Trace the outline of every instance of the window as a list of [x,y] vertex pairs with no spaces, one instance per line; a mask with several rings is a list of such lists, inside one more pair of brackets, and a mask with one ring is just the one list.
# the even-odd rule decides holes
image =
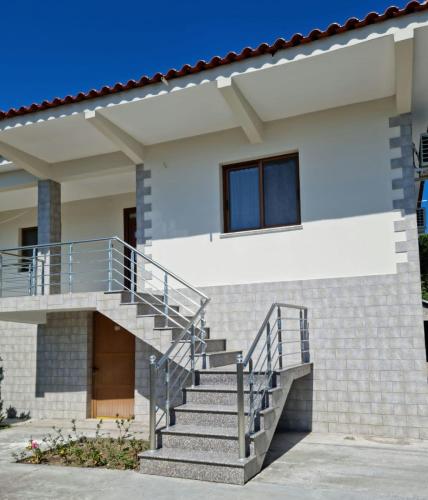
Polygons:
[[299,174],[298,155],[294,154],[274,158],[270,158],[242,164],[223,167],[224,217],[224,232],[232,232],[300,224]]
[[[21,246],[30,246],[37,245],[38,241],[38,230],[37,225],[36,227],[22,228],[21,231]],[[28,249],[26,250],[22,250],[21,254],[23,259],[21,261],[22,265],[20,269],[21,272],[27,272],[30,264],[31,264],[33,253],[32,249]]]

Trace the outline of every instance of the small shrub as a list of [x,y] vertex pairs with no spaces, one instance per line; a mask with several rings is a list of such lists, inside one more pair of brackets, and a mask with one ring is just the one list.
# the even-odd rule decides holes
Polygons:
[[131,431],[132,419],[121,419],[117,418],[115,422],[118,430],[118,437],[112,437],[101,432],[102,424],[102,418],[97,424],[94,438],[90,438],[78,432],[76,425],[76,421],[72,419],[72,428],[70,434],[64,435],[62,429],[53,427],[54,432],[46,435],[39,443],[31,438],[25,449],[21,453],[13,455],[18,462],[37,464],[46,463],[64,465],[90,467],[103,467],[115,469],[136,469],[138,465],[138,454],[148,448],[148,443],[143,440],[136,439]]
[[9,419],[13,419],[17,418],[17,411],[15,407],[9,406],[6,411],[8,420]]

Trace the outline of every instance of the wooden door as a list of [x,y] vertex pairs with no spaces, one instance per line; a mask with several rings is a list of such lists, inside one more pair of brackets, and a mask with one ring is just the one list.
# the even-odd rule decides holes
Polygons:
[[134,414],[135,361],[135,336],[126,330],[120,327],[108,318],[99,313],[94,313],[93,347],[93,372],[92,395],[92,417],[119,417],[128,418]]
[[[124,241],[130,245],[135,248],[137,243],[136,240],[136,207],[124,209]],[[124,262],[125,288],[130,290],[131,283],[130,279],[131,275],[130,268],[131,270],[131,251],[126,247],[124,251],[125,257]],[[134,264],[134,271],[136,274],[136,267]]]

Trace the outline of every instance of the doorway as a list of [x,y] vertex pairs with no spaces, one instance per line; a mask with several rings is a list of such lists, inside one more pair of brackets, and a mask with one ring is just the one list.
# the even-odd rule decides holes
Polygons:
[[128,418],[134,414],[135,365],[135,336],[115,323],[105,316],[97,312],[94,316],[93,343],[92,411],[92,418],[109,417],[117,417]]
[[[136,208],[134,207],[124,209],[124,241],[130,245],[134,248],[136,248],[137,241],[136,240],[136,231],[137,227],[136,222]],[[129,248],[125,247],[124,254],[125,255],[124,262],[124,285],[126,290],[129,290],[131,287],[131,266],[132,264],[130,260],[131,258],[131,252]],[[136,264],[134,261],[133,265],[134,269],[134,273],[136,273]]]

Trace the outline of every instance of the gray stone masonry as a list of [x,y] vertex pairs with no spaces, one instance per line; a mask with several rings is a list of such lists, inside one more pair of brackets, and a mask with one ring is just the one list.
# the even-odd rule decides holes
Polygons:
[[[38,244],[47,244],[61,241],[61,184],[49,179],[38,181]],[[46,269],[50,275],[46,285],[48,293],[60,293],[60,289],[61,257],[61,247],[56,247],[44,252]]]
[[46,325],[38,325],[37,338],[36,383],[33,416],[37,418],[87,418],[88,414],[88,405],[91,395],[90,391],[91,367],[92,363],[90,351],[88,347],[92,342],[92,312],[61,312],[59,313],[49,313]]

